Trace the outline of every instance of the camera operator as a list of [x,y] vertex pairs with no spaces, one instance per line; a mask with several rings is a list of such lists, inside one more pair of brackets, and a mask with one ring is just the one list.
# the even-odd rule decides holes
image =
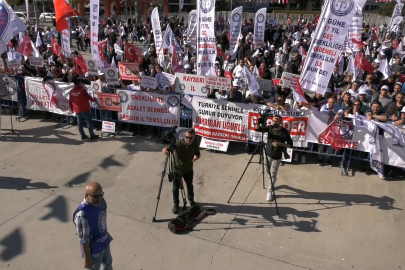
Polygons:
[[[185,138],[176,142],[176,148],[174,161],[172,165],[174,173],[179,173],[183,178],[187,186],[187,194],[188,200],[191,206],[195,205],[194,197],[193,184],[193,163],[200,158],[200,154],[198,142],[194,139],[196,138],[195,131],[193,128],[189,128],[185,134]],[[174,205],[172,211],[173,214],[177,214],[179,209],[179,191],[180,185],[179,180],[175,177],[173,181],[173,201]],[[165,148],[161,150],[165,155],[169,154],[169,148]],[[178,164],[179,168],[176,167]]]
[[[264,132],[268,132],[268,138],[266,148],[266,153],[269,158],[268,163],[266,167],[267,174],[271,175],[274,187],[277,180],[277,175],[283,153],[286,154],[286,148],[291,148],[293,144],[291,137],[288,130],[282,127],[282,117],[279,115],[275,115],[273,118],[273,125],[265,125],[267,116],[261,115],[255,127],[256,131]],[[267,200],[271,203],[274,199],[274,193],[272,189],[271,180],[269,180],[269,184],[267,196]]]

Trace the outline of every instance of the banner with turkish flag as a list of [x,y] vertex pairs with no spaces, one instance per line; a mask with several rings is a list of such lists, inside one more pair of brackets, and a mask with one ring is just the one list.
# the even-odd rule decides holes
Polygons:
[[58,44],[55,38],[52,38],[52,50],[54,54],[59,55],[57,56],[63,55],[62,52],[61,46]]
[[99,54],[100,59],[103,63],[106,59],[106,55],[104,53],[104,48],[106,47],[108,39],[105,40],[100,42],[98,42],[97,46],[98,44]]
[[32,54],[33,50],[31,43],[31,41],[28,35],[27,35],[22,41],[19,46],[17,50],[17,52],[18,52],[28,57],[29,56]]
[[360,69],[369,73],[371,73],[374,71],[374,67],[372,65],[363,54],[364,53],[358,52],[356,55],[355,62],[355,66]]
[[142,49],[130,44],[127,41],[125,44],[125,60],[133,61],[135,62],[139,62],[138,57],[139,51],[141,56],[142,54]]
[[58,32],[62,32],[64,30],[69,29],[69,27],[66,18],[75,16],[79,16],[79,15],[71,6],[67,4],[65,0],[54,0],[55,15],[56,21],[56,25]]

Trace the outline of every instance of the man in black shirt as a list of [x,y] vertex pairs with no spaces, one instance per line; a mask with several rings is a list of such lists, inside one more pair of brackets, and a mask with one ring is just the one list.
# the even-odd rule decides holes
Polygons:
[[[182,176],[187,187],[187,195],[189,202],[191,206],[195,205],[194,197],[193,184],[193,163],[200,158],[199,144],[195,139],[196,135],[193,128],[190,128],[186,131],[184,139],[180,140],[176,142],[176,149],[173,167],[174,172],[181,173]],[[172,211],[173,214],[177,214],[179,209],[179,191],[180,185],[179,181],[175,179],[173,182],[173,199],[174,205]],[[169,148],[163,148],[162,151],[165,155],[169,154]]]
[[[268,125],[264,127],[258,124],[255,125],[255,130],[264,132],[268,132],[268,138],[266,146],[266,153],[268,157],[268,163],[266,167],[267,173],[270,175],[274,186],[277,179],[277,175],[283,153],[286,148],[292,148],[293,144],[291,137],[287,129],[282,126],[282,117],[279,115],[275,115],[273,119],[273,125]],[[274,199],[274,192],[273,192],[271,183],[269,180],[269,184],[267,196],[267,200],[271,203]]]

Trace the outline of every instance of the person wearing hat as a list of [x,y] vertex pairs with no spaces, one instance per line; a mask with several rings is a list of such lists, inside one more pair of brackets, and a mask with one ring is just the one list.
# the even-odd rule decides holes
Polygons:
[[383,85],[380,90],[380,94],[378,95],[374,95],[372,101],[379,101],[381,106],[381,111],[384,112],[385,112],[386,108],[388,105],[388,104],[392,102],[392,98],[389,95],[389,88],[387,85]]
[[402,108],[402,109],[398,111],[398,115],[400,116],[396,118],[398,118],[395,122],[394,120],[394,125],[397,126],[402,133],[405,134],[405,107]]
[[275,61],[278,62],[281,67],[284,68],[284,65],[286,61],[286,56],[283,51],[283,49],[281,46],[278,51],[279,52],[275,54]]
[[232,61],[231,56],[232,58],[231,54],[227,54],[227,57],[223,64],[223,70],[225,71],[229,71],[232,75],[235,65],[234,61]]
[[266,49],[264,52],[264,55],[261,57],[260,62],[265,64],[266,68],[271,68],[273,64],[274,59],[271,59],[269,53],[268,49],[267,51]]
[[282,74],[284,70],[279,61],[277,59],[275,62],[275,67],[270,69],[271,73],[271,79],[280,79],[282,76]]
[[189,64],[185,64],[187,65],[184,65],[184,69],[186,74],[191,74],[192,72],[191,66]]
[[236,53],[236,59],[239,61],[244,59],[245,55],[245,49],[242,43],[242,40],[239,40],[238,45],[238,47]]
[[369,103],[368,94],[366,88],[363,87],[364,85],[360,88],[359,93],[358,100],[362,102],[362,105],[361,110],[363,113],[364,114],[369,108]]
[[240,82],[236,80],[234,80],[232,85],[233,85],[230,92],[228,96],[228,100],[232,102],[242,102],[243,96],[242,92],[240,91],[239,90],[241,86]]
[[89,101],[96,102],[96,98],[91,97],[83,86],[83,79],[79,77],[74,79],[74,85],[73,89],[69,93],[69,105],[70,111],[75,112],[77,116],[78,128],[82,140],[87,140],[89,138],[84,132],[83,128],[84,120],[86,120],[89,131],[90,137],[90,140],[96,140],[99,136],[94,134],[93,128],[92,121],[91,109]]
[[224,73],[221,67],[221,65],[219,61],[215,61],[215,68],[216,76],[220,77],[224,77]]

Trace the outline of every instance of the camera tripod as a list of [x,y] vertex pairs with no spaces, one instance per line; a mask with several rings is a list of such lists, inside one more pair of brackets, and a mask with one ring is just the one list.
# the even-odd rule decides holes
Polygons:
[[[183,209],[186,213],[185,218],[186,216],[186,222],[188,227],[191,232],[192,228],[192,221],[190,218],[189,210],[187,207],[187,201],[183,182],[181,173],[179,173],[180,169],[178,162],[176,150],[176,139],[173,132],[170,139],[171,143],[168,149],[169,152],[166,157],[165,162],[164,168],[162,172],[157,198],[157,202],[154,216],[151,222],[157,222],[156,216],[161,194],[164,178],[165,178],[168,165],[169,163],[169,172],[168,174],[169,182],[175,181],[179,181],[179,189],[181,190],[181,194],[183,202]],[[176,126],[175,128],[172,130],[175,130]]]
[[[7,135],[15,135],[19,137],[21,136],[16,132],[14,131],[13,124],[13,116],[12,114],[13,110],[11,106],[11,98],[12,94],[10,93],[9,97],[9,101],[10,107],[9,105],[10,112],[10,116],[11,130],[7,133],[3,135],[0,137],[1,139],[5,139]],[[5,83],[6,85],[6,89],[9,90],[9,83],[8,78],[4,78]]]
[[262,173],[263,185],[263,189],[265,189],[265,168],[264,170],[265,163],[264,159],[266,159],[266,165],[268,169],[269,173],[270,181],[272,187],[272,191],[274,195],[274,200],[276,207],[277,214],[279,217],[279,212],[276,198],[274,186],[272,176],[271,176],[269,160],[267,154],[265,153],[266,149],[266,144],[263,139],[264,135],[263,124],[260,124],[261,130],[261,140],[257,145],[253,153],[252,154],[250,159],[235,187],[229,199],[228,198],[228,203],[229,203],[236,190],[242,179],[248,168],[251,163],[257,163],[252,161],[255,155],[259,152],[259,161],[258,163],[262,165]]

